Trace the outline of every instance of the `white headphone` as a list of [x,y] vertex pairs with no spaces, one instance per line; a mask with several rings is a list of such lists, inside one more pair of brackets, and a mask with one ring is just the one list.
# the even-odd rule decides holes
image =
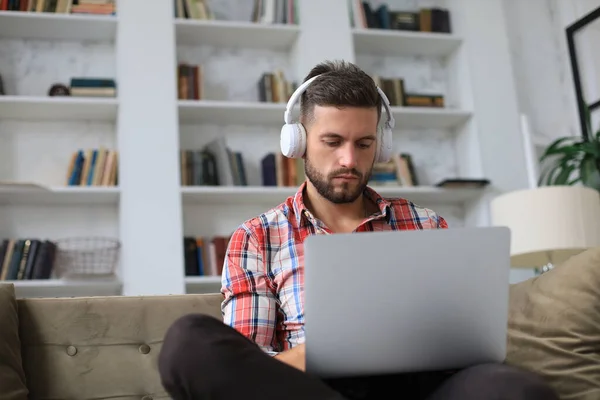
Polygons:
[[[280,146],[282,154],[289,158],[299,158],[304,155],[306,147],[306,133],[305,129],[301,123],[291,123],[291,112],[296,103],[306,89],[320,74],[303,83],[297,88],[288,101],[284,115],[284,124],[281,130],[280,141]],[[375,162],[387,162],[391,158],[392,152],[392,135],[395,122],[390,109],[389,100],[381,89],[377,87],[378,92],[381,98],[387,117],[382,127],[378,125],[377,134]]]

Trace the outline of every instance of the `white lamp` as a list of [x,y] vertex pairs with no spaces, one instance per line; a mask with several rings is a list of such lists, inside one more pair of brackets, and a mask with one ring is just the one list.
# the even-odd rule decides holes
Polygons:
[[546,270],[587,249],[600,245],[600,194],[596,190],[581,186],[549,186],[512,192],[496,197],[491,203],[491,217],[493,225],[510,227],[511,233],[511,265],[517,268],[542,268]]

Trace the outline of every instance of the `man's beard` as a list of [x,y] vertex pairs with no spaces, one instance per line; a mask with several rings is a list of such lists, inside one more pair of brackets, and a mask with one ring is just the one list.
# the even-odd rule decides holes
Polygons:
[[[371,170],[364,175],[355,169],[342,169],[331,172],[327,178],[313,167],[308,157],[305,158],[305,175],[311,182],[321,196],[333,203],[338,204],[352,203],[360,197],[365,189],[370,178]],[[344,182],[340,185],[342,190],[337,192],[333,182],[333,178],[343,174],[357,176],[357,182],[356,187],[352,188],[354,183],[348,182]]]

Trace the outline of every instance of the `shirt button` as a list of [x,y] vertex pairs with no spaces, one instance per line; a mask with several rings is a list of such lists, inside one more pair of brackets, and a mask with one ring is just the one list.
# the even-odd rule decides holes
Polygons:
[[139,348],[139,352],[143,354],[148,354],[150,351],[150,347],[146,344],[142,344]]
[[69,356],[74,356],[77,352],[77,351],[76,347],[72,346],[73,345],[67,347],[66,351]]

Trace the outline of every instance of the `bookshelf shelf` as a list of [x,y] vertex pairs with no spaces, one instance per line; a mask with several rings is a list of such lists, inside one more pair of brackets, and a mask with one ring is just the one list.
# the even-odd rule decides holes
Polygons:
[[185,279],[186,293],[191,294],[213,293],[217,293],[220,291],[221,283],[221,276],[186,276]]
[[396,122],[396,128],[405,129],[413,129],[417,128],[430,129],[441,129],[454,128],[461,125],[466,122],[471,118],[471,113],[467,111],[456,110],[440,108],[401,107],[392,107],[391,110]]
[[[242,102],[203,100],[199,101],[189,100],[179,100],[179,118],[182,123],[240,124],[283,124],[283,114],[285,110],[286,103]],[[436,129],[451,128],[461,125],[471,117],[471,113],[467,111],[445,109],[408,107],[392,107],[392,112],[396,121],[396,128],[421,128]]]
[[288,50],[294,43],[300,31],[299,27],[295,25],[273,24],[261,24],[249,22],[239,21],[199,20],[175,19],[176,39],[178,45],[203,45],[223,47],[230,47],[264,49],[280,51]]
[[5,187],[0,184],[0,205],[58,205],[62,206],[83,205],[117,205],[120,197],[120,190],[116,187],[52,187],[47,188],[43,187],[13,185]]
[[227,124],[264,124],[279,123],[283,125],[283,116],[285,109],[285,103],[244,102],[221,101],[203,100],[199,101],[189,100],[179,100],[179,118],[181,123],[204,123]]
[[91,120],[112,122],[116,120],[118,104],[117,99],[68,97],[16,96],[0,96],[0,119],[11,119],[33,121],[31,120],[72,121]]
[[[278,204],[296,192],[297,187],[272,187],[250,186],[233,186],[229,187],[219,186],[191,186],[181,188],[183,204],[242,204],[246,205],[255,204],[263,204],[272,206]],[[381,187],[374,187],[382,196],[403,197],[416,203],[429,204],[455,204],[460,205],[481,195],[482,189],[448,189],[432,187],[393,187],[383,186]]]
[[354,44],[354,49],[357,54],[367,54],[387,56],[404,56],[411,55],[434,56],[445,56],[449,55],[457,49],[462,43],[462,39],[454,35],[439,33],[415,32],[380,29],[361,29],[353,28],[352,33]]
[[0,38],[23,39],[61,40],[82,41],[86,40],[103,41],[113,41],[116,35],[117,21],[115,16],[78,15],[68,14],[44,13],[11,11],[0,11]]
[[3,281],[6,283],[13,283],[15,287],[16,296],[20,298],[31,297],[66,297],[81,296],[85,297],[94,296],[109,296],[121,294],[121,283],[115,280],[102,280],[98,279],[82,280],[72,280],[51,279],[47,280]]

